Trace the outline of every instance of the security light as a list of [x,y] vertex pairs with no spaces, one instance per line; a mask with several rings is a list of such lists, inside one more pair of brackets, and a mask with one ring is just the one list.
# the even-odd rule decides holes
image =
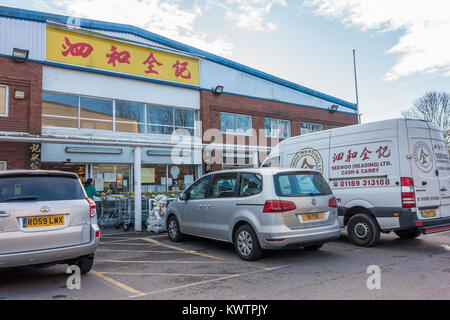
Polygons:
[[214,88],[213,89],[213,93],[217,95],[219,95],[223,92],[224,86],[219,85]]
[[16,48],[13,48],[12,58],[14,62],[25,62],[28,58],[29,50],[20,49]]
[[330,113],[333,113],[337,111],[338,107],[338,105],[334,105],[336,104],[332,105],[331,105],[328,110]]

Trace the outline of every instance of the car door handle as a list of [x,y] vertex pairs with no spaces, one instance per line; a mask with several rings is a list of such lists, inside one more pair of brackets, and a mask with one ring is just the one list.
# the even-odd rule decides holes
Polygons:
[[209,204],[205,204],[204,207],[205,209],[209,209],[210,207],[210,205]]
[[443,192],[447,191],[447,189],[446,188],[442,188],[442,189],[439,190]]
[[424,186],[427,185],[427,181],[422,181],[422,185]]
[[0,211],[0,218],[3,217],[8,217],[12,214],[9,214],[4,211]]

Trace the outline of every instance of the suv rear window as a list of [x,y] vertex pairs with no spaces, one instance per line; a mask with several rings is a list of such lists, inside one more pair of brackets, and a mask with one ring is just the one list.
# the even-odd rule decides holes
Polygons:
[[281,197],[298,196],[313,196],[328,195],[332,194],[331,190],[327,183],[323,177],[320,173],[310,172],[290,172],[286,173],[282,173],[274,175],[274,180],[275,184],[276,194]]
[[68,177],[54,176],[17,176],[9,177],[0,178],[0,202],[23,201],[29,200],[32,201],[46,201],[69,200],[85,199],[84,191],[77,179]]

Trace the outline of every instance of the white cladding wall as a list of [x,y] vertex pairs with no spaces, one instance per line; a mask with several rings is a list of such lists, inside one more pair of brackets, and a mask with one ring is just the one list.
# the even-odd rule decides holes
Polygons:
[[95,73],[58,68],[56,67],[44,66],[43,71],[43,90],[68,93],[125,100],[171,106],[200,109],[200,96],[198,90],[158,84],[150,82],[109,76]]
[[[200,84],[202,88],[209,89],[216,87],[218,85],[223,85],[226,92],[278,101],[327,109],[332,105],[336,103],[321,99],[304,93],[257,77],[228,67],[202,58],[201,63],[201,73]],[[355,110],[340,105],[338,110],[357,114]]]
[[45,57],[45,24],[37,22],[12,19],[0,17],[0,54],[11,56],[13,48],[16,48],[29,50],[29,59],[43,61]]

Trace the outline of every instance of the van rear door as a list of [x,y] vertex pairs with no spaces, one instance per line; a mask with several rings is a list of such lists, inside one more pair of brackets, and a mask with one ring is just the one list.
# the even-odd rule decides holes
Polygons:
[[433,144],[431,136],[430,128],[427,122],[416,120],[406,120],[411,160],[411,167],[412,177],[414,181],[414,185],[416,198],[416,205],[419,209],[418,218],[426,220],[426,219],[441,218],[440,206],[441,202],[440,195],[440,186],[437,171],[435,157],[433,150]]
[[441,129],[437,126],[431,123],[429,123],[431,137],[432,141],[434,157],[436,168],[436,172],[439,183],[440,195],[440,215],[442,218],[450,216],[450,159],[447,146],[445,142],[443,133]]

